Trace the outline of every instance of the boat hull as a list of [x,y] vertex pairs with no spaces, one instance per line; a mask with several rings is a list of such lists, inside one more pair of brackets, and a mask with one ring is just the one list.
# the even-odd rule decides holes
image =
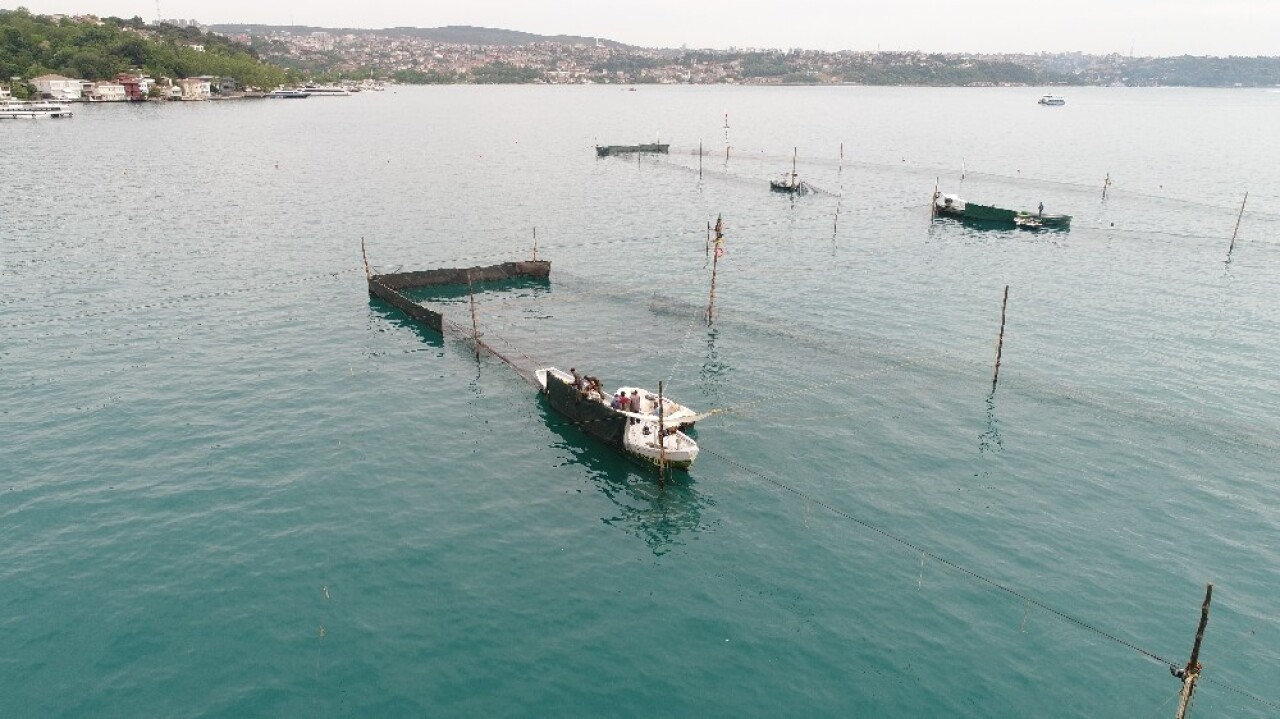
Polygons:
[[935,212],[937,216],[953,218],[980,229],[1014,229],[1037,230],[1069,230],[1072,217],[1068,215],[1047,215],[1001,208],[954,200],[935,203]]
[[605,157],[613,155],[642,153],[657,154],[668,154],[670,144],[653,143],[651,144],[646,144],[622,146],[596,146],[596,150],[598,157]]
[[688,470],[696,459],[698,452],[696,443],[674,427],[670,427],[660,446],[657,441],[659,427],[655,421],[633,418],[609,406],[593,395],[578,390],[572,386],[570,376],[555,368],[537,369],[535,376],[553,410],[566,417],[590,435],[642,461]]

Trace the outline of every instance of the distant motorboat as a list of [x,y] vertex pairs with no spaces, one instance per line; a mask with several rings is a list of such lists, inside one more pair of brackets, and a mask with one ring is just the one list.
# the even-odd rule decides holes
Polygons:
[[51,102],[37,101],[6,100],[0,102],[0,119],[33,119],[70,117],[74,114],[69,106]]
[[1039,99],[1038,104],[1046,106],[1061,106],[1066,104],[1065,98],[1057,95],[1046,94]]

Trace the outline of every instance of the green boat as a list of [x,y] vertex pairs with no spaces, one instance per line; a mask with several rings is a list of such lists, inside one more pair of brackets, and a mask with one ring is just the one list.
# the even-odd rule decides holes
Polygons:
[[596,149],[598,157],[605,157],[614,155],[644,153],[657,154],[667,154],[669,149],[669,144],[655,143],[650,144],[602,146],[596,146]]
[[1040,212],[1016,211],[964,201],[956,196],[939,194],[935,200],[935,215],[955,218],[964,222],[992,229],[1069,230],[1071,219],[1071,215],[1047,214]]

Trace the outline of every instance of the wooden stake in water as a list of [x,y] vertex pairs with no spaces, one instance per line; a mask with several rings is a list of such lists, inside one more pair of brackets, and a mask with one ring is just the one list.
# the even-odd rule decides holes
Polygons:
[[730,154],[729,131],[729,117],[727,109],[724,114],[724,128],[725,150],[725,162],[728,163]]
[[703,176],[703,143],[700,138],[699,144],[699,148],[698,152],[699,158],[698,171],[700,180]]
[[[1213,587],[1212,583],[1207,585],[1206,593],[1202,606],[1202,612],[1191,655],[1187,665],[1181,671],[1181,677],[1183,684],[1176,719],[1184,719],[1202,668],[1198,660],[1200,650],[1209,615]],[[1177,677],[1176,669],[1171,667]]]
[[368,260],[365,242],[365,239],[362,235],[361,242],[361,247],[366,279],[371,279],[372,275]]
[[843,165],[844,153],[844,146],[842,141],[839,148],[839,162],[838,169],[842,169]]
[[937,212],[937,203],[939,195],[940,178],[936,178],[935,183],[935,188],[932,195],[930,204],[931,210],[931,219],[936,218]]
[[657,437],[659,449],[659,475],[660,487],[665,484],[666,461],[665,442],[664,405],[664,382],[659,379],[658,388],[658,403],[656,409],[658,420],[658,437]]
[[533,235],[532,258],[533,261],[538,261],[537,244],[537,238],[536,225],[533,229]]
[[714,309],[718,263],[718,259],[723,253],[723,230],[722,217],[718,216],[715,228],[715,232],[714,249],[712,255],[712,273],[708,307],[706,311],[706,321],[708,325],[713,324],[715,307]]
[[472,281],[470,273],[467,276],[469,292],[470,306],[471,315],[473,326],[473,340],[475,344],[475,350],[477,361],[480,357],[480,335],[478,331],[478,325],[477,312]]
[[1108,189],[1111,183],[1109,174],[1108,172],[1104,181],[1104,185],[1102,193],[1102,199],[1105,200],[1107,196]]
[[1007,304],[1009,293],[1009,286],[1006,284],[1002,305],[1001,320],[993,375],[992,388],[993,395],[997,385],[1001,361],[1004,331],[1005,331]]
[[1247,205],[1248,192],[1246,192],[1244,196],[1233,235],[1231,241],[1227,258],[1228,262],[1230,260],[1234,247],[1245,208],[1246,203]]

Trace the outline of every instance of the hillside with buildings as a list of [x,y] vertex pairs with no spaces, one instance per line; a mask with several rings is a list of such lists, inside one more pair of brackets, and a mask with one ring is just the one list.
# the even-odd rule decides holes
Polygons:
[[0,10],[0,77],[9,79],[13,96],[24,97],[34,92],[55,99],[141,99],[173,92],[175,87],[185,98],[197,93],[210,95],[246,87],[272,88],[286,81],[288,72],[279,66],[263,63],[251,47],[190,25],[184,27],[170,23],[148,25],[140,19],[102,18],[91,16],[40,16],[21,9],[13,11]]
[[214,29],[252,47],[267,61],[308,73],[339,77],[379,77],[426,83],[525,82],[529,83],[840,84],[947,86],[1029,85],[1059,84],[1137,86],[1280,86],[1280,57],[1193,57],[1153,58],[1075,53],[1012,54],[787,50],[744,48],[717,50],[639,48],[597,38],[534,35],[505,30],[471,27],[366,29],[339,29],[254,25],[221,25]]

